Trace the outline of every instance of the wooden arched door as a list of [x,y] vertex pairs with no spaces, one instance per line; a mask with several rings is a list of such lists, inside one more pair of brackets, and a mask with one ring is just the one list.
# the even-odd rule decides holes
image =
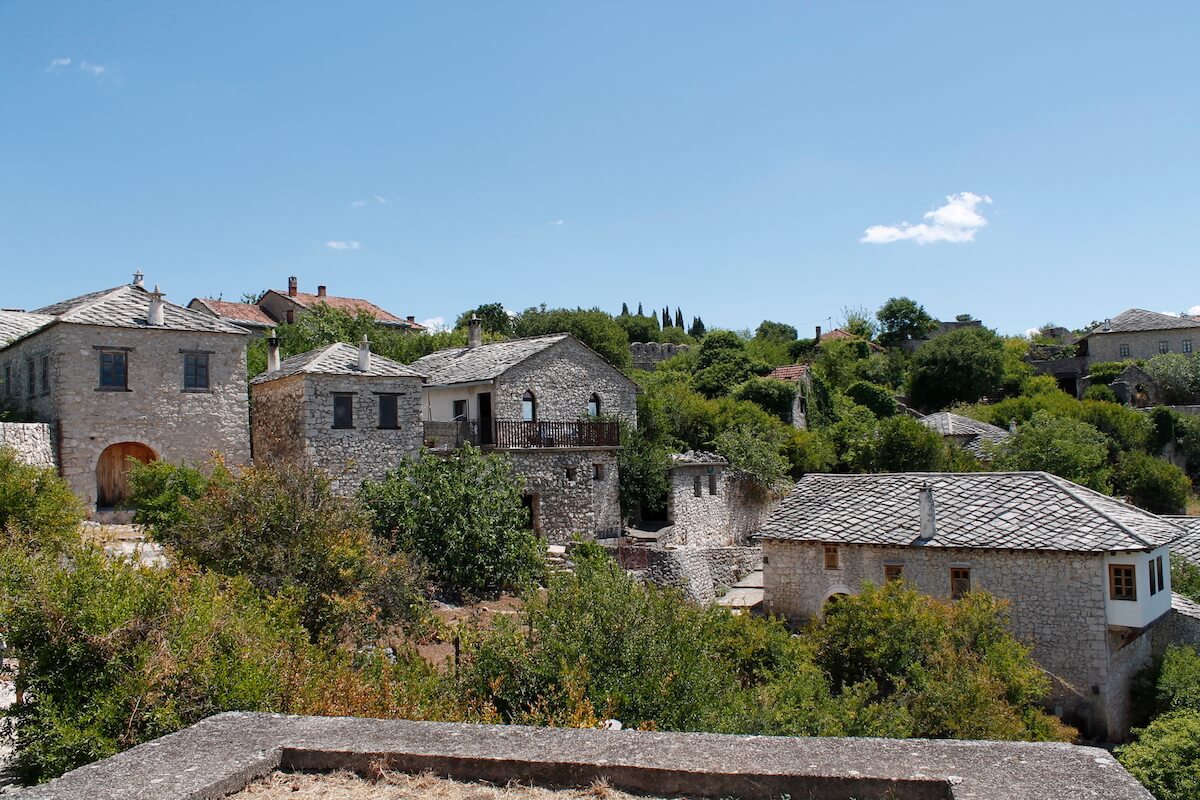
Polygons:
[[128,458],[133,458],[143,463],[148,463],[156,459],[155,453],[146,445],[135,442],[122,442],[107,447],[101,454],[96,469],[97,491],[97,507],[121,506],[125,501],[128,494],[127,476],[129,468]]

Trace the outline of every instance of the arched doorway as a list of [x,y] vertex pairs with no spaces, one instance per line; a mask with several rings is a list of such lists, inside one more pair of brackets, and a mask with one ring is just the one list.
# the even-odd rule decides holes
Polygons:
[[98,461],[96,470],[97,492],[97,507],[118,507],[124,503],[128,495],[127,474],[129,469],[128,458],[133,458],[143,463],[149,463],[158,457],[147,445],[135,442],[122,442],[107,447],[102,453]]

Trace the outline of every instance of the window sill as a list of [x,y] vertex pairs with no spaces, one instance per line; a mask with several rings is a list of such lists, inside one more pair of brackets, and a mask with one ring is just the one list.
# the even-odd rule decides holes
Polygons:
[[210,389],[191,389],[185,388],[181,390],[181,393],[190,394],[212,394],[214,390]]
[[331,430],[355,430],[355,426],[331,426]]
[[127,388],[117,387],[98,387],[93,391],[100,392],[115,392],[119,393],[132,392],[132,390]]
[[392,430],[397,431],[401,430],[401,426],[378,426],[376,430]]

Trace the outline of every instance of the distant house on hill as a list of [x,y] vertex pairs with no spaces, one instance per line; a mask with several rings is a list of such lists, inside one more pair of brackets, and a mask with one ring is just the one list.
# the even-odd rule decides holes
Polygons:
[[923,425],[935,431],[946,440],[966,450],[982,461],[989,461],[991,457],[984,447],[985,442],[996,444],[1006,440],[1010,435],[1008,430],[955,413],[943,411],[928,415],[917,420]]
[[971,319],[959,319],[952,321],[938,321],[937,328],[921,337],[902,341],[900,347],[908,352],[914,352],[928,342],[952,332],[963,328],[982,327],[982,321]]
[[261,330],[274,326],[295,322],[305,313],[320,305],[346,312],[351,315],[368,314],[380,325],[406,330],[422,331],[426,328],[416,321],[413,315],[401,318],[383,309],[371,301],[328,294],[326,286],[318,285],[316,295],[299,291],[297,277],[290,276],[287,291],[272,289],[268,290],[254,303],[234,303],[206,298],[195,298],[189,304],[189,308],[244,326]]
[[187,304],[189,309],[212,316],[258,333],[262,334],[279,323],[257,305],[249,303],[241,303],[202,298],[194,298]]
[[979,588],[1008,601],[1012,631],[1033,648],[1033,655],[1053,679],[1051,707],[1090,736],[1119,740],[1127,735],[1132,718],[1129,690],[1132,677],[1151,662],[1155,638],[1177,636],[1178,625],[1190,624],[1191,635],[1200,634],[1195,621],[1170,617],[1170,626],[1158,622],[1174,611],[1170,580],[1171,543],[1186,533],[1178,521],[1152,514],[1047,473],[981,473],[955,474],[809,475],[800,480],[757,535],[763,544],[765,610],[798,622],[821,616],[829,600],[859,592],[864,584],[903,579],[930,596],[950,600]]
[[799,429],[807,429],[808,425],[807,421],[809,400],[812,394],[811,364],[794,364],[777,367],[764,377],[770,379],[796,383],[796,393],[793,400],[792,413],[792,425]]

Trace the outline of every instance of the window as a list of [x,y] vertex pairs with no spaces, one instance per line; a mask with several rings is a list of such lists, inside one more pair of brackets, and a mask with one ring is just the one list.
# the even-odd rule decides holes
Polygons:
[[209,355],[204,353],[184,353],[184,391],[207,391],[209,387]]
[[462,421],[466,419],[467,415],[467,399],[462,399],[453,401],[452,421]]
[[31,398],[35,393],[35,362],[31,359],[26,359],[27,381],[27,393]]
[[827,570],[834,570],[839,569],[839,554],[837,545],[826,544],[824,547],[824,568]]
[[12,392],[12,370],[10,364],[6,364],[4,368],[4,377],[5,395],[11,398]]
[[1156,573],[1157,577],[1157,585],[1158,591],[1163,591],[1165,587],[1164,578],[1163,560],[1162,556],[1158,556],[1155,560]]
[[605,465],[601,463],[593,464],[593,480],[603,480],[605,476]]
[[1169,343],[1166,341],[1160,341],[1158,344],[1158,353],[1163,354],[1169,353]]
[[884,579],[889,582],[893,581],[897,581],[901,579],[903,570],[902,565],[896,564],[884,564]]
[[1109,564],[1110,598],[1114,600],[1136,601],[1136,582],[1135,567],[1130,565]]
[[708,470],[708,494],[715,496],[717,493],[717,489],[718,485],[717,476],[714,469],[710,467]]
[[48,355],[41,358],[41,390],[43,394],[49,393],[50,389],[50,358]]
[[100,377],[99,388],[103,390],[127,390],[128,363],[126,351],[113,351],[101,351],[99,355]]
[[1188,339],[1182,340],[1182,352],[1185,354],[1190,354],[1193,352],[1192,347],[1192,340]]
[[593,393],[588,401],[587,412],[589,417],[600,417],[601,402],[598,394]]
[[970,591],[971,587],[971,569],[964,567],[950,568],[950,587],[952,599],[958,599]]
[[693,484],[693,491],[695,497],[701,497],[703,493],[702,488],[702,478],[698,475],[694,477]]
[[536,421],[536,398],[532,391],[527,390],[523,395],[521,403],[522,415],[522,420],[527,421]]
[[566,478],[568,482],[575,482],[577,479],[577,467],[567,467],[565,470],[566,474]]
[[353,405],[354,395],[350,394],[335,394],[333,397],[333,428],[338,429],[344,429],[353,428]]
[[381,394],[378,396],[379,406],[379,418],[378,427],[381,429],[399,429],[398,414],[398,396],[395,394]]
[[1147,564],[1148,570],[1149,588],[1150,596],[1154,596],[1158,591],[1154,559],[1151,559]]
[[1120,357],[1125,358],[1129,357],[1130,353],[1130,346],[1127,344],[1119,344],[1119,353]]

